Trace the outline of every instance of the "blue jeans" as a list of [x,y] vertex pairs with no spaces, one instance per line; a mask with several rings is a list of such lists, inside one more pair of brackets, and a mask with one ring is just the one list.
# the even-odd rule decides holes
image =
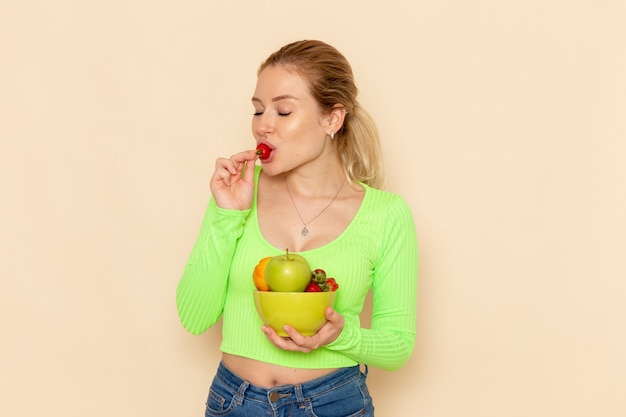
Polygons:
[[221,362],[212,383],[206,405],[206,417],[219,416],[238,417],[236,416],[257,417],[267,416],[278,417],[350,417],[355,416],[374,417],[374,408],[366,385],[367,367],[363,374],[358,366],[340,369],[322,377],[301,384],[280,386],[267,389],[252,384],[242,379],[227,368]]

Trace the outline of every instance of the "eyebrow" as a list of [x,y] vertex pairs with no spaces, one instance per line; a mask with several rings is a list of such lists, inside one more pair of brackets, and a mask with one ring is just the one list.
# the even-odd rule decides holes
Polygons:
[[[286,94],[287,95],[282,95],[272,98],[271,102],[275,102],[287,99],[299,100],[294,96],[290,95]],[[251,101],[252,100],[254,102],[258,102],[262,103],[261,99],[260,99],[256,97],[252,97]]]

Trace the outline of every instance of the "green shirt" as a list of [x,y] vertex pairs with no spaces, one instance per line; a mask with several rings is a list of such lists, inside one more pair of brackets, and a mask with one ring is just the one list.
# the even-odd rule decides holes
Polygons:
[[[251,209],[240,211],[219,208],[211,198],[197,239],[177,289],[176,300],[182,325],[193,334],[201,334],[223,317],[221,351],[287,367],[304,368],[330,368],[351,366],[362,363],[388,370],[398,369],[410,358],[415,342],[418,262],[417,257],[417,241],[412,214],[406,202],[396,194],[375,189],[363,184],[365,191],[363,202],[352,221],[340,236],[324,246],[298,253],[307,259],[313,269],[322,267],[329,276],[335,277],[339,285],[334,308],[345,318],[345,325],[339,337],[330,344],[308,353],[285,351],[278,349],[268,341],[260,329],[263,324],[256,311],[253,298],[254,285],[252,271],[260,259],[281,254],[285,250],[274,247],[263,238],[258,225],[255,196]],[[366,296],[371,288],[373,299],[371,328],[361,328],[359,316]],[[257,166],[254,182],[258,185],[260,170]]]

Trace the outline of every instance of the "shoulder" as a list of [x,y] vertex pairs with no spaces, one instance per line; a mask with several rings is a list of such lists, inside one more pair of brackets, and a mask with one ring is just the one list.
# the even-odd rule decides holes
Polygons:
[[409,205],[401,195],[388,191],[371,188],[366,186],[366,217],[371,227],[370,231],[375,238],[377,250],[376,263],[381,262],[389,256],[399,260],[398,256],[404,256],[412,262],[417,255],[417,236],[413,213]]
[[366,197],[367,204],[371,209],[384,210],[382,211],[393,210],[407,211],[410,213],[411,210],[406,201],[401,195],[388,191],[377,189],[364,184],[363,186],[366,192]]
[[374,188],[364,185],[366,193],[360,212],[362,220],[368,223],[370,227],[377,228],[381,234],[386,230],[391,229],[403,229],[410,230],[414,229],[414,220],[412,210],[406,201],[401,195],[391,192]]

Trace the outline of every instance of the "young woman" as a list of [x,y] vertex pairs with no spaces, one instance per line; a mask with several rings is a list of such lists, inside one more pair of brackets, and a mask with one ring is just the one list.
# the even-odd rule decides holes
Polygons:
[[[198,238],[177,289],[177,305],[181,322],[188,331],[198,335],[223,318],[222,357],[207,400],[206,416],[373,416],[374,409],[366,383],[367,365],[389,370],[399,369],[410,357],[415,342],[417,267],[417,242],[411,210],[400,196],[378,189],[382,184],[381,157],[376,126],[357,100],[357,89],[349,63],[334,47],[319,41],[300,41],[286,45],[268,57],[260,67],[252,103],[254,110],[252,129],[257,146],[262,143],[272,151],[258,163],[256,150],[245,150],[227,158],[217,158],[210,184],[212,194]],[[282,337],[260,321],[254,306],[252,271],[261,258],[281,254],[286,248],[305,257],[313,268],[323,268],[340,283],[334,308],[326,309],[327,322],[314,336],[303,336],[290,326],[285,329],[289,337]],[[373,297],[371,329],[361,327],[359,317],[366,295],[371,288]]]

